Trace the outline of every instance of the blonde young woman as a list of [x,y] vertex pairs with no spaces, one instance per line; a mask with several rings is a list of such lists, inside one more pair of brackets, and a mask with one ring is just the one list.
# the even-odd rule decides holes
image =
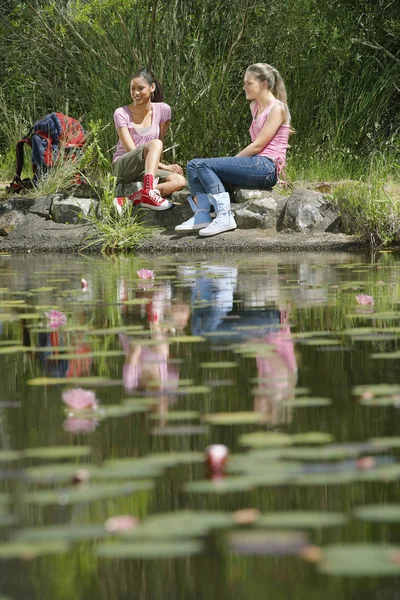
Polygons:
[[[244,79],[244,89],[250,108],[253,119],[250,128],[251,142],[234,157],[228,157],[205,159],[200,158],[192,160],[187,164],[186,172],[191,195],[188,200],[194,213],[193,217],[175,228],[179,232],[199,230],[199,235],[205,237],[236,229],[237,225],[230,209],[230,197],[223,184],[225,183],[252,188],[269,188],[275,185],[285,164],[286,152],[290,130],[290,115],[287,103],[285,86],[279,73],[273,66],[263,63],[258,63],[247,67]],[[214,207],[217,217],[211,221],[210,206]]]
[[120,182],[127,184],[137,180],[143,178],[143,188],[127,198],[123,197],[116,197],[113,204],[120,215],[128,201],[155,210],[165,210],[171,207],[171,203],[162,196],[170,196],[175,191],[181,190],[186,183],[182,167],[176,164],[168,165],[161,162],[164,138],[171,121],[171,109],[169,105],[163,102],[163,88],[152,72],[142,68],[131,78],[130,85],[131,104],[118,108],[114,113],[114,121],[118,137],[118,142],[113,158],[112,169],[114,174]]

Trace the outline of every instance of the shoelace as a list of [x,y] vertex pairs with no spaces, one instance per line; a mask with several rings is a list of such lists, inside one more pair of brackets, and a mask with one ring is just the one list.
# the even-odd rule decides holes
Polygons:
[[161,198],[160,191],[157,189],[153,189],[148,192],[148,194],[152,199],[152,200],[158,204],[161,204],[164,200],[165,199]]

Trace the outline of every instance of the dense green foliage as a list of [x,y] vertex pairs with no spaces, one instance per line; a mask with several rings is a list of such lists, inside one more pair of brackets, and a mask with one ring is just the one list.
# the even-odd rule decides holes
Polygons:
[[0,150],[3,165],[11,164],[4,155],[28,124],[54,109],[80,118],[87,129],[90,122],[101,122],[100,141],[104,153],[109,156],[116,141],[112,118],[114,109],[129,101],[128,89],[129,75],[142,66],[151,66],[164,84],[166,101],[174,108],[173,122],[166,146],[175,148],[166,153],[165,160],[177,160],[183,163],[194,156],[234,154],[247,143],[249,120],[248,107],[242,91],[242,78],[246,66],[255,62],[269,62],[279,69],[286,83],[295,134],[292,138],[290,175],[299,178],[323,175],[332,177],[361,176],[366,170],[372,155],[382,152],[394,165],[399,146],[396,136],[400,125],[396,102],[400,57],[398,46],[400,26],[392,0],[272,0],[267,3],[263,0],[114,0],[27,1],[3,0],[2,13],[7,15],[0,25],[0,66],[3,94],[0,98],[1,133]]

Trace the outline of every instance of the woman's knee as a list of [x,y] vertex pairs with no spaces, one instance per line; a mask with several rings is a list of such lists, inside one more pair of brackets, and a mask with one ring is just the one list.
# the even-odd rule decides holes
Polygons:
[[162,150],[163,148],[163,142],[159,139],[153,139],[146,143],[146,146],[148,150]]
[[184,188],[186,184],[186,180],[184,176],[177,173],[172,173],[172,174],[168,176],[166,181],[173,183],[177,190],[180,190]]

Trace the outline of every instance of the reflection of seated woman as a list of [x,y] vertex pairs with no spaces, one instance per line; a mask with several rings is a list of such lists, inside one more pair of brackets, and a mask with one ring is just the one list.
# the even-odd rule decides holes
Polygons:
[[169,346],[166,335],[169,327],[180,329],[186,326],[190,310],[184,305],[174,305],[166,308],[165,322],[163,320],[165,307],[161,306],[160,296],[156,294],[154,300],[145,308],[150,322],[151,342],[158,342],[153,345],[144,345],[131,340],[125,335],[119,335],[120,342],[126,354],[123,370],[123,379],[124,387],[127,392],[140,391],[146,394],[159,396],[160,400],[155,409],[160,412],[168,412],[168,393],[178,388],[179,372],[175,365],[169,363]]
[[286,311],[281,311],[281,322],[283,326],[278,330],[264,335],[263,340],[272,347],[272,356],[258,356],[256,360],[258,376],[258,384],[255,397],[254,410],[265,415],[270,423],[276,425],[282,422],[290,421],[292,412],[279,405],[280,401],[293,399],[297,378],[297,366],[293,340],[288,323],[288,316]]

